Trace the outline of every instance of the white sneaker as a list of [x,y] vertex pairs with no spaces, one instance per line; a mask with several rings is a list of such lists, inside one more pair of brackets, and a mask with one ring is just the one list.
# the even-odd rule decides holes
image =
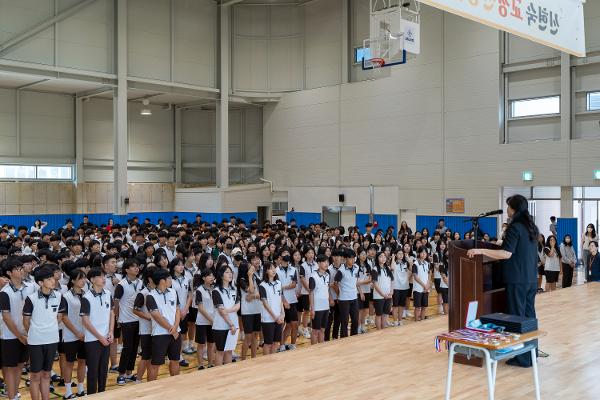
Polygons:
[[439,314],[443,314],[444,312],[443,307],[444,306],[440,305],[438,307],[438,312]]
[[239,353],[238,355],[234,350],[232,353],[232,358],[239,359],[240,357]]
[[208,360],[206,347],[203,352],[202,357],[204,360]]
[[283,352],[287,350],[285,345],[280,345],[279,352]]
[[295,344],[289,344],[291,345],[287,345],[287,350],[295,350],[297,348]]
[[122,352],[123,346],[120,344],[118,344],[117,347],[117,353],[120,354]]
[[304,329],[303,335],[306,339],[310,339],[311,337],[311,335],[309,331],[308,330],[307,328],[305,331]]

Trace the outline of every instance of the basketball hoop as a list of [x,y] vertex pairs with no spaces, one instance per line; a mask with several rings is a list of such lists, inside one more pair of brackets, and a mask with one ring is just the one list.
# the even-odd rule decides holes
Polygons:
[[384,66],[385,64],[385,59],[383,58],[372,58],[369,60],[369,64],[370,64],[372,68],[380,68]]

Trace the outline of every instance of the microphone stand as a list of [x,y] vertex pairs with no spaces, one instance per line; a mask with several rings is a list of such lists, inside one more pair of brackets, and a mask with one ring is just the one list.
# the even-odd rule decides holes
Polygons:
[[485,215],[484,213],[480,214],[480,215],[466,219],[465,222],[471,222],[474,235],[474,241],[473,248],[478,248],[478,241],[479,221],[481,217],[482,219]]

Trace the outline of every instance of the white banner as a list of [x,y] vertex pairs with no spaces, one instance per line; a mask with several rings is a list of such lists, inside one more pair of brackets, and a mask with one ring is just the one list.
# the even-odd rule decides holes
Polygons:
[[504,31],[511,33],[576,56],[582,57],[586,56],[583,4],[582,0],[420,0],[420,2]]

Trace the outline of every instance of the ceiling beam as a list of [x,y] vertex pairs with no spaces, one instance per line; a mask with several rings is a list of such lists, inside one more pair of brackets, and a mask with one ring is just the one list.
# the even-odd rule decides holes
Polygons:
[[17,34],[16,35],[0,44],[0,55],[4,54],[9,50],[26,40],[47,29],[57,23],[75,14],[84,8],[96,1],[97,0],[83,0],[78,3],[64,10],[50,18],[40,23],[36,24]]

